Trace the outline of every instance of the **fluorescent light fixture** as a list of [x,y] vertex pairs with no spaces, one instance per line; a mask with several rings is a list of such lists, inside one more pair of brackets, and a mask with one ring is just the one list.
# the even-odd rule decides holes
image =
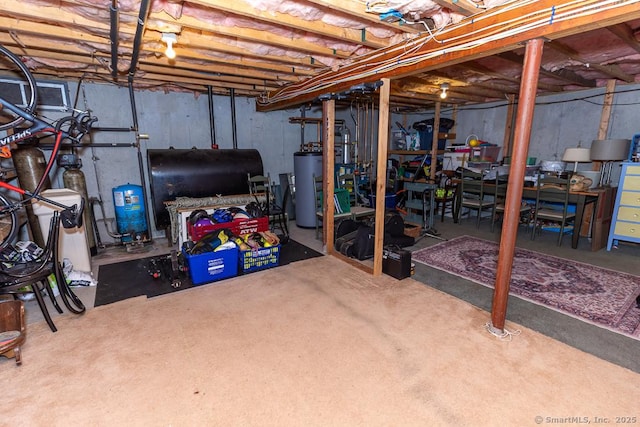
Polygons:
[[165,55],[170,59],[174,59],[176,57],[176,53],[174,49],[173,48],[173,44],[177,42],[177,38],[176,34],[172,33],[162,33],[162,37],[161,40],[167,44],[167,47],[165,51]]
[[450,87],[448,83],[444,83],[440,85],[441,90],[440,97],[442,99],[446,99],[447,97],[447,91],[449,88]]

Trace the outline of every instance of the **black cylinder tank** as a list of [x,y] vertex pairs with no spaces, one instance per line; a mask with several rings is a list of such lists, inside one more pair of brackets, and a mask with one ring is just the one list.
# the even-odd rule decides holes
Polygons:
[[263,166],[260,153],[255,149],[149,149],[147,155],[151,193],[156,228],[160,230],[165,229],[170,226],[169,214],[165,207],[164,202],[174,200],[178,197],[191,197],[195,198],[219,195],[226,195],[247,194],[249,190],[247,176],[263,175]]
[[[46,170],[46,161],[44,153],[39,148],[28,146],[20,146],[12,150],[12,157],[20,187],[30,192],[33,192]],[[26,203],[25,207],[33,241],[39,246],[43,248],[46,243],[39,224],[38,217],[34,214],[31,203]],[[52,188],[48,176],[40,191]]]

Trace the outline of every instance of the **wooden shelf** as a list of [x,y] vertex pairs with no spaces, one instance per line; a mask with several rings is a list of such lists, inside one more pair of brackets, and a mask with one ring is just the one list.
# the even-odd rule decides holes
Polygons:
[[318,124],[322,122],[322,118],[306,117],[289,117],[289,123],[297,124],[301,124],[308,123]]
[[[432,152],[430,151],[432,150],[388,150],[388,155],[424,155]],[[437,154],[443,154],[446,152],[443,150],[439,150],[438,149]]]

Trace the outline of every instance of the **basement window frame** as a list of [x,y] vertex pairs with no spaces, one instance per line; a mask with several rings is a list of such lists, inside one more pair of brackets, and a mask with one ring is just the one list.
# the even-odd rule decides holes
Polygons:
[[[38,92],[38,104],[35,106],[36,110],[42,110],[59,111],[63,112],[69,110],[69,90],[67,82],[62,81],[46,80],[36,79],[36,85]],[[0,76],[0,89],[5,85],[9,86],[13,85],[17,86],[20,90],[11,90],[13,96],[4,98],[22,108],[26,107],[27,97],[27,92],[28,84],[24,81],[13,77]],[[15,96],[19,96],[21,100],[16,102]]]

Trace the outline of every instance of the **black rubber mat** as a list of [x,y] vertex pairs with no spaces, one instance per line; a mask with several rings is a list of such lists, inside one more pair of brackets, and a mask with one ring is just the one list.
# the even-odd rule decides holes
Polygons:
[[[98,282],[94,306],[104,305],[130,298],[144,295],[152,297],[193,287],[188,274],[184,273],[180,276],[181,286],[177,288],[172,287],[167,274],[161,270],[160,278],[154,278],[149,271],[155,257],[156,265],[160,264],[169,266],[169,260],[164,256],[156,256],[110,264],[100,265],[98,273]],[[294,240],[290,240],[280,246],[279,266],[315,257],[322,256],[322,254]]]

